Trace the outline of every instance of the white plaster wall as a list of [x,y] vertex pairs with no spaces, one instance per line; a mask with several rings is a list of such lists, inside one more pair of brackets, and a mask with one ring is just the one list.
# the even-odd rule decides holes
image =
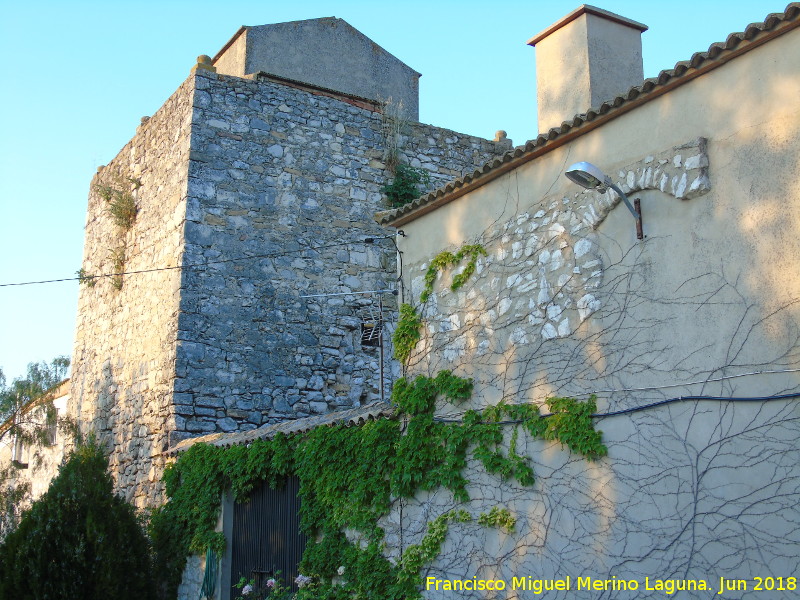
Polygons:
[[[455,294],[447,290],[453,272],[442,273],[423,312],[427,322],[423,340],[411,358],[410,373],[434,373],[444,368],[476,380],[470,408],[501,401],[541,403],[548,396],[597,394],[600,413],[682,396],[772,396],[800,390],[800,278],[796,275],[800,257],[800,185],[795,174],[800,160],[800,73],[792,57],[800,53],[800,34],[796,29],[640,107],[403,227],[404,280],[416,300],[427,264],[439,251],[478,241],[488,249],[473,279]],[[592,464],[554,444],[526,441],[538,478],[532,489],[502,482],[472,465],[469,511],[475,515],[495,505],[507,506],[518,518],[516,533],[508,534],[471,525],[453,525],[442,554],[430,572],[438,577],[558,578],[566,577],[633,578],[642,584],[637,592],[554,591],[548,598],[662,597],[664,592],[644,591],[645,579],[705,580],[713,591],[673,594],[677,598],[713,597],[720,577],[748,580],[750,588],[723,597],[758,598],[753,577],[787,577],[797,574],[800,521],[800,412],[796,399],[765,402],[688,401],[598,420],[610,456]],[[637,243],[632,215],[613,197],[580,190],[562,175],[570,163],[592,161],[641,201],[646,239]],[[390,534],[402,529],[407,544],[419,540],[425,522],[454,507],[449,492],[416,499]],[[647,169],[665,159],[670,174],[687,173],[687,187],[638,184]],[[707,138],[707,188],[687,191],[705,168],[698,138]],[[518,591],[484,595],[438,592],[427,597],[530,597]],[[459,415],[466,407],[440,406],[440,414]],[[770,597],[793,597],[787,589]]]
[[[64,431],[57,430],[54,445],[27,448],[24,455],[27,459],[27,467],[19,469],[11,467],[13,476],[6,482],[10,488],[26,483],[30,483],[30,493],[29,502],[25,502],[19,509],[27,509],[30,503],[46,492],[53,477],[57,475],[59,467],[62,463],[67,447],[71,442]],[[6,434],[0,442],[0,466],[5,467],[12,465],[14,437]],[[53,405],[57,412],[57,417],[62,420],[67,414],[68,394],[63,394],[53,399]],[[33,409],[33,417],[37,419],[41,417],[40,423],[44,423],[44,412]],[[32,418],[30,413],[27,418]]]

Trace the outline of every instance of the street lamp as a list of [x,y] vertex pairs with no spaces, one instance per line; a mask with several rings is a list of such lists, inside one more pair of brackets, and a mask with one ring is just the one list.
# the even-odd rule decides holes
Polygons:
[[565,173],[566,177],[575,183],[587,189],[595,189],[603,194],[609,188],[615,191],[621,198],[636,220],[637,239],[643,240],[642,222],[640,200],[634,199],[635,207],[631,204],[626,195],[619,187],[615,185],[605,173],[593,164],[586,162],[578,162],[570,167]]

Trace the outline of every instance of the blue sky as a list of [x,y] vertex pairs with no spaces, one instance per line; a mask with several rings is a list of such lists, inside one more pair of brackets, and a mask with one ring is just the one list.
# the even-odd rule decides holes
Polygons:
[[[156,2],[32,1],[23,3],[0,0],[0,50],[3,60],[0,93],[0,284],[71,277],[80,266],[88,184],[97,167],[110,161],[135,132],[141,116],[152,115],[189,74],[198,54],[214,55],[240,26],[333,16],[342,18],[423,75],[420,82],[420,121],[491,139],[497,129],[505,129],[516,145],[536,136],[535,52],[525,41],[578,6],[581,1],[506,1],[490,6],[485,2],[309,2],[163,0]],[[644,75],[650,77],[771,13],[783,11],[787,3],[729,0],[725,2],[594,0],[595,5],[649,25],[643,36]],[[27,363],[71,354],[78,289],[76,282],[0,288],[0,365],[9,380],[24,373]]]

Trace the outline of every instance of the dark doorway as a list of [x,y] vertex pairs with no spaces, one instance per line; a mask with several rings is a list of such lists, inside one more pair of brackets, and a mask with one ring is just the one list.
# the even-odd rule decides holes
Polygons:
[[[285,583],[295,589],[294,579],[299,575],[298,566],[308,538],[299,530],[299,479],[293,476],[286,479],[283,486],[277,489],[271,489],[266,482],[256,486],[247,502],[234,502],[231,566],[231,585],[237,584],[242,576],[248,581],[254,578],[256,589],[262,589],[270,578],[279,576]],[[232,598],[241,592],[235,587],[230,594]]]

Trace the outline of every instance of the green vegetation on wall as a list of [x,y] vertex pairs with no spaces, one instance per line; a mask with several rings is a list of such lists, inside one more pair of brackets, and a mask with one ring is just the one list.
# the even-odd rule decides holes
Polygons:
[[[440,271],[460,264],[466,257],[470,258],[462,270],[453,277],[450,288],[453,292],[459,290],[475,272],[479,256],[486,256],[487,252],[483,246],[478,244],[466,244],[455,253],[447,251],[442,252],[432,259],[424,277],[424,288],[420,295],[420,302],[425,304],[433,292],[433,286]],[[392,338],[395,358],[405,366],[412,351],[417,344],[421,337],[420,329],[422,325],[422,318],[414,307],[410,304],[405,303],[400,305],[398,323]]]
[[[532,486],[534,479],[529,457],[517,454],[515,446],[520,429],[535,437],[557,440],[591,460],[606,454],[600,435],[585,416],[595,410],[594,399],[584,403],[567,398],[548,401],[555,415],[544,419],[535,406],[502,404],[479,411],[469,410],[461,422],[442,422],[433,416],[437,398],[460,405],[472,395],[472,382],[442,370],[435,378],[420,376],[396,381],[392,399],[397,408],[396,418],[369,422],[359,427],[319,427],[304,434],[255,441],[248,446],[218,447],[196,443],[166,470],[164,479],[169,502],[155,512],[151,520],[151,531],[158,557],[155,563],[165,565],[163,597],[173,597],[188,553],[201,553],[210,547],[221,554],[225,546],[222,534],[215,531],[223,491],[231,488],[236,498],[243,501],[258,482],[265,480],[275,488],[291,472],[301,479],[301,527],[310,538],[300,568],[313,582],[299,590],[297,597],[321,600],[352,598],[377,598],[388,600],[408,600],[420,597],[421,568],[436,559],[451,523],[477,522],[481,525],[514,530],[515,518],[507,508],[496,507],[474,518],[465,509],[449,511],[430,522],[423,540],[406,548],[397,563],[385,558],[384,533],[378,519],[389,514],[395,499],[412,497],[417,491],[447,488],[460,503],[470,501],[464,472],[469,455],[502,479],[516,479],[520,485]],[[505,449],[503,428],[513,424],[512,443]]]
[[84,268],[80,268],[76,273],[78,280],[81,285],[86,285],[89,287],[93,287],[97,284],[99,277],[88,274]]
[[[113,178],[113,183],[97,183],[93,189],[106,203],[106,209],[117,229],[117,245],[110,249],[108,258],[112,264],[111,282],[114,289],[121,290],[123,286],[123,280],[126,262],[126,250],[127,242],[126,235],[134,226],[138,212],[134,194],[142,185],[141,179],[130,177],[122,177],[118,175]],[[82,268],[76,272],[80,283],[89,287],[95,287],[99,279],[98,275],[91,274]]]
[[395,330],[392,336],[392,341],[394,349],[394,357],[405,365],[411,352],[418,342],[421,336],[420,330],[422,323],[421,318],[414,307],[406,303],[402,303],[399,308],[399,319]]
[[463,246],[454,254],[448,251],[443,251],[433,258],[426,272],[424,279],[425,285],[420,297],[420,303],[426,303],[433,291],[433,285],[439,272],[459,264],[464,258],[470,257],[463,270],[454,276],[450,288],[453,292],[461,288],[475,271],[478,257],[487,255],[485,248],[478,244],[468,244]]
[[392,207],[400,207],[410,202],[419,197],[423,189],[430,184],[430,175],[427,170],[410,166],[403,163],[398,163],[395,168],[394,175],[391,183],[383,187],[382,190],[386,195],[389,200]]
[[140,180],[135,178],[124,178],[115,178],[114,185],[99,184],[95,186],[95,190],[107,203],[107,209],[115,224],[124,231],[130,230],[134,224],[138,210],[136,204],[133,193],[140,188],[142,184]]
[[[461,421],[446,421],[435,417],[436,400],[459,404],[471,398],[473,382],[443,370],[434,377],[401,378],[395,382],[391,399],[396,408],[395,418],[369,422],[359,427],[318,427],[306,433],[254,441],[250,445],[225,448],[196,444],[164,472],[168,502],[153,515],[151,526],[155,546],[167,568],[167,598],[177,588],[187,553],[223,552],[224,536],[215,530],[221,498],[226,489],[231,489],[237,500],[245,500],[257,482],[266,480],[273,488],[292,472],[300,478],[301,528],[310,537],[299,569],[309,580],[297,593],[298,599],[333,600],[356,599],[412,600],[420,597],[422,568],[437,558],[451,524],[472,522],[513,532],[517,520],[508,508],[496,506],[474,517],[465,509],[446,511],[428,523],[426,535],[416,544],[406,547],[397,561],[387,559],[380,519],[388,515],[397,499],[411,498],[420,491],[449,490],[456,501],[467,505],[470,501],[465,473],[469,457],[502,480],[515,479],[520,486],[533,486],[535,479],[530,457],[516,452],[520,433],[533,439],[556,440],[590,460],[604,456],[607,450],[589,418],[596,408],[594,396],[584,403],[566,397],[547,400],[551,414],[542,416],[537,406],[501,403],[481,411],[467,410]],[[484,247],[474,244],[435,256],[426,272],[421,302],[428,301],[439,272],[468,260],[463,269],[452,278],[451,291],[459,290],[476,270],[478,257],[487,255]],[[393,337],[396,357],[404,363],[420,339],[422,320],[413,305],[401,304],[399,323]],[[513,427],[509,437],[504,432],[509,425]]]

